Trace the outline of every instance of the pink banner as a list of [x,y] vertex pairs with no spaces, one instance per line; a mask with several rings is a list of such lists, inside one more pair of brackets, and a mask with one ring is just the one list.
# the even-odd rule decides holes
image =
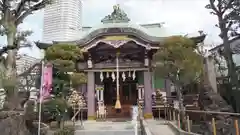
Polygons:
[[50,95],[50,93],[52,89],[52,65],[49,63],[45,65],[42,72],[43,72],[42,75],[43,75],[42,78],[43,76],[42,81],[43,81],[42,84],[42,90],[40,96],[40,100],[43,100],[49,97]]

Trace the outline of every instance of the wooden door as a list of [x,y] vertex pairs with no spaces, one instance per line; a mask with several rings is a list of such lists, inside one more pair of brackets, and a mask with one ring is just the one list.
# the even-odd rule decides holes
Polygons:
[[135,105],[137,101],[136,97],[137,92],[136,87],[136,83],[132,83],[125,82],[121,83],[120,82],[119,92],[120,96],[121,110],[120,112],[117,112],[115,108],[116,96],[117,93],[116,88],[116,84],[114,83],[112,83],[108,90],[110,92],[106,92],[110,94],[105,94],[106,98],[106,104],[108,115],[107,113],[108,118],[131,118],[131,115],[132,105]]
[[123,84],[120,90],[121,100],[123,104],[128,105],[136,105],[137,101],[137,90],[136,83],[127,83]]

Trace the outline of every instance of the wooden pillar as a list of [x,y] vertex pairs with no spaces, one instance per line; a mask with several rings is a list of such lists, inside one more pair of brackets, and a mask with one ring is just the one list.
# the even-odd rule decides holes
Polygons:
[[153,117],[152,112],[152,86],[151,86],[152,84],[151,79],[152,81],[151,77],[151,73],[148,71],[144,71],[144,118],[151,119]]
[[88,120],[94,120],[95,118],[95,83],[94,72],[89,71],[87,74],[88,74],[87,83],[87,97],[88,103],[87,101],[88,109]]

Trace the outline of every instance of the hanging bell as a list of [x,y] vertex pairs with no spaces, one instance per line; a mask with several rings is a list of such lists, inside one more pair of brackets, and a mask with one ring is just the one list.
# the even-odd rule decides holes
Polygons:
[[132,75],[132,79],[135,80],[136,77],[135,70],[134,70]]
[[115,79],[115,75],[113,71],[111,75],[113,81],[115,81],[116,77]]
[[103,73],[104,72],[100,72],[100,78],[101,82],[102,82],[104,78]]
[[123,71],[122,76],[123,81],[125,81],[126,77],[125,73]]

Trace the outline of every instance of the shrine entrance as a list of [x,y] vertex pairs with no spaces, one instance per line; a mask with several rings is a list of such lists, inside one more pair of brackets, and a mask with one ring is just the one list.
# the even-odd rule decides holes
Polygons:
[[116,111],[115,107],[116,99],[116,80],[115,82],[112,78],[108,78],[104,79],[103,84],[104,82],[104,102],[106,106],[107,112],[107,118],[131,118],[131,114],[132,106],[137,104],[137,94],[137,79],[134,79],[134,80],[130,77],[125,77],[127,78],[123,81],[121,78],[119,81],[119,91],[121,106],[121,111]]

